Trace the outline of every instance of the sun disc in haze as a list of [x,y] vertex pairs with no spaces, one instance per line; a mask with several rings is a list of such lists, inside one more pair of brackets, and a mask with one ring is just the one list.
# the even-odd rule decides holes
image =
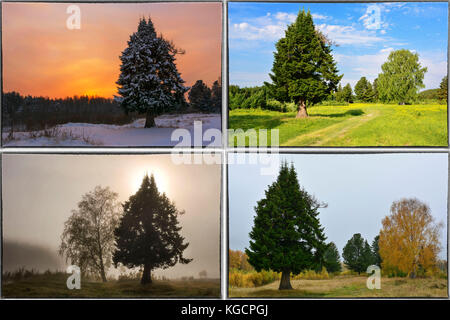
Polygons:
[[150,170],[142,169],[140,170],[136,170],[132,175],[130,182],[130,187],[132,194],[136,193],[139,189],[146,174],[148,174],[149,178],[153,174],[159,192],[163,193],[163,192],[167,193],[168,189],[167,180],[164,174],[164,173],[161,172],[157,170]]

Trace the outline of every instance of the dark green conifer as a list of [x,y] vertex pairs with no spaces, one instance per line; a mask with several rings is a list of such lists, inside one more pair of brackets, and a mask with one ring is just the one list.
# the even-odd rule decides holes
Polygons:
[[336,64],[331,53],[330,41],[320,31],[315,29],[311,13],[301,10],[298,15],[295,22],[289,25],[285,32],[285,36],[277,41],[272,70],[270,76],[272,83],[264,83],[268,86],[270,95],[277,100],[281,102],[295,102],[297,106],[297,118],[307,117],[307,107],[325,99],[332,93],[336,91],[338,84],[342,77],[338,75]]
[[143,272],[141,284],[152,283],[151,271],[155,269],[161,268],[165,269],[174,265],[179,262],[183,264],[189,263],[193,259],[187,259],[183,257],[183,251],[188,247],[189,243],[184,243],[184,238],[180,234],[181,227],[179,225],[178,216],[184,213],[176,208],[174,203],[170,201],[166,195],[159,192],[153,175],[149,178],[147,174],[143,180],[139,190],[126,201],[124,205],[124,213],[119,226],[115,231],[115,235],[117,244],[117,250],[114,255],[113,260],[116,266],[120,263],[129,268],[139,267],[143,267]]
[[263,270],[272,270],[283,273],[279,289],[291,289],[290,274],[297,274],[308,269],[315,269],[323,264],[323,256],[326,249],[324,230],[318,218],[319,213],[318,209],[322,206],[317,200],[300,187],[294,167],[283,163],[276,181],[268,187],[264,198],[260,200],[255,208],[256,214],[253,228],[250,234],[250,245],[246,252],[249,262],[257,271]]

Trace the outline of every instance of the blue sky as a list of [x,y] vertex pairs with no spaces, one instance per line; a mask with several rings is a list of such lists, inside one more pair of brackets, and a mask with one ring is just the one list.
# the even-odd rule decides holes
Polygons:
[[[405,48],[419,53],[421,64],[429,68],[424,80],[427,89],[437,88],[447,72],[447,41],[448,25],[447,18],[448,6],[447,2],[397,3],[380,3],[376,4],[348,3],[245,3],[229,2],[229,56],[230,84],[237,84],[241,86],[255,86],[269,80],[268,74],[272,67],[275,42],[283,36],[287,25],[293,22],[300,8],[309,9],[313,15],[315,25],[339,45],[333,47],[333,54],[338,64],[340,74],[344,74],[342,84],[350,83],[353,87],[362,75],[373,81],[381,71],[381,66],[386,60],[390,51]],[[377,11],[379,14],[380,20],[374,20]],[[373,14],[367,14],[368,9]]]
[[[436,221],[445,223],[441,238],[442,250],[439,257],[445,258],[447,247],[447,189],[448,155],[443,153],[435,154],[357,154],[353,155],[325,154],[290,154],[280,155],[280,160],[286,160],[293,163],[297,171],[300,184],[319,200],[327,203],[328,207],[320,210],[319,217],[329,241],[335,242],[340,253],[348,240],[356,233],[360,233],[370,243],[382,227],[381,222],[384,217],[390,214],[390,207],[393,201],[414,197],[428,204]],[[229,164],[229,248],[242,250],[249,245],[249,233],[253,225],[254,207],[258,200],[262,199],[267,188],[276,178],[277,172],[273,175],[261,175],[261,168],[266,167],[266,164]]]

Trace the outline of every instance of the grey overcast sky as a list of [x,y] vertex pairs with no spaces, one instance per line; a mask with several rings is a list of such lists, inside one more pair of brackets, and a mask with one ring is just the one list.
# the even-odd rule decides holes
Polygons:
[[[314,194],[320,200],[328,203],[328,208],[321,209],[319,217],[329,241],[335,242],[341,254],[346,242],[356,233],[360,233],[370,244],[381,228],[381,220],[390,213],[391,203],[402,198],[415,197],[428,204],[436,221],[445,223],[441,238],[442,250],[439,257],[445,258],[447,249],[447,195],[448,173],[448,154],[364,154],[344,155],[282,154],[279,159],[293,162],[298,174],[300,184],[310,193]],[[249,239],[248,235],[253,225],[254,207],[257,201],[264,197],[264,192],[271,183],[276,180],[276,175],[261,175],[261,168],[265,165],[249,164],[230,164],[228,168],[229,172],[229,241],[230,249],[241,250],[248,247]]]
[[220,165],[176,165],[172,163],[170,155],[2,155],[3,187],[3,240],[43,246],[56,253],[65,221],[76,207],[83,194],[91,190],[97,185],[108,186],[119,195],[119,200],[123,202],[136,192],[145,173],[154,173],[157,184],[180,209],[185,210],[185,214],[180,217],[183,235],[190,244],[184,255],[195,260],[186,265],[178,265],[155,274],[168,276],[166,277],[197,276],[199,271],[207,270],[209,277],[220,277],[220,183],[221,169]]

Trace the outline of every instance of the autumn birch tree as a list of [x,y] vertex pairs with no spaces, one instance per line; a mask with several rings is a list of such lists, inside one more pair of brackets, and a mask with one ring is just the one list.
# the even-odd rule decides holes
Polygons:
[[389,270],[397,270],[407,274],[413,278],[417,275],[419,268],[426,270],[433,270],[436,266],[438,257],[437,256],[441,249],[439,238],[442,224],[435,222],[429,207],[425,204],[417,199],[404,199],[394,202],[391,207],[391,214],[383,219],[379,240],[379,250],[382,261],[382,268]]

